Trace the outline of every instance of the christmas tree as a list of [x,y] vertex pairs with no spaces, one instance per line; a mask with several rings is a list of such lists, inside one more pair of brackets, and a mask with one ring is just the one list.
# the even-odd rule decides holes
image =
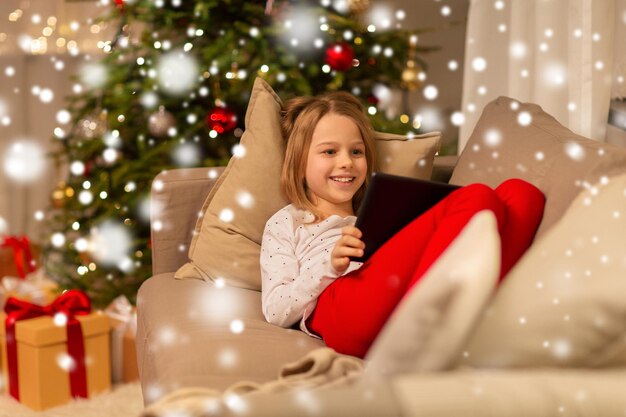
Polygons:
[[104,21],[117,29],[115,38],[101,44],[102,56],[85,65],[79,77],[83,90],[68,98],[67,117],[71,119],[69,132],[57,128],[55,141],[62,144],[54,157],[71,168],[68,177],[53,193],[53,212],[49,222],[51,237],[46,253],[46,269],[64,288],[78,288],[88,292],[96,306],[103,306],[122,293],[132,300],[140,284],[151,275],[151,262],[149,218],[149,195],[151,180],[162,170],[183,167],[226,165],[244,129],[243,122],[249,94],[255,77],[262,77],[272,85],[283,99],[335,90],[346,90],[361,98],[377,130],[411,135],[420,132],[406,114],[384,112],[391,89],[412,90],[418,88],[424,75],[423,55],[430,50],[417,44],[417,32],[402,29],[403,11],[377,16],[378,22],[368,22],[366,17],[373,7],[368,0],[275,1],[264,4],[248,1],[116,0]]

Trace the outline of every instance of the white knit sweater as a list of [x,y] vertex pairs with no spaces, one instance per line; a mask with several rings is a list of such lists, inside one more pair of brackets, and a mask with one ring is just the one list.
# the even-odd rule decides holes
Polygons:
[[361,262],[351,262],[347,270],[342,274],[337,274],[331,266],[331,254],[336,242],[341,236],[341,229],[346,226],[353,226],[356,220],[355,216],[342,217],[338,215],[332,215],[320,223],[308,224],[315,218],[311,212],[298,209],[290,204],[273,215],[266,224],[263,235],[260,259],[262,279],[262,310],[267,321],[278,326],[289,327],[300,320],[300,328],[311,336],[305,325],[305,321],[315,308],[318,296],[335,278],[362,267]]

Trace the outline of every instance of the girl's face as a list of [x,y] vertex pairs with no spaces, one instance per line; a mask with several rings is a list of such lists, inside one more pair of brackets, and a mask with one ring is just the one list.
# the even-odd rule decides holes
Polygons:
[[365,147],[359,129],[353,120],[348,117],[330,113],[321,118],[314,130],[308,154],[305,175],[309,198],[318,209],[327,215],[337,214],[342,216],[353,215],[352,199],[354,195],[364,183],[367,170],[367,161],[365,155]]

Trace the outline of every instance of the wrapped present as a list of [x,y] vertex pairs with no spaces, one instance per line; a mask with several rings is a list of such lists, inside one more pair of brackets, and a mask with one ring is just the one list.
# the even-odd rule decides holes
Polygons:
[[32,246],[28,238],[25,236],[20,237],[16,236],[7,236],[0,239],[0,279],[6,276],[16,276],[24,279],[28,273],[35,271],[37,266],[38,250]]
[[10,297],[5,304],[5,314],[0,315],[4,325],[0,325],[0,338],[5,384],[10,395],[34,410],[42,410],[63,404],[76,397],[87,398],[97,393],[108,391],[110,387],[109,320],[107,316],[101,313],[92,313],[89,299],[82,291],[70,290],[62,294],[52,303],[46,306],[40,306]]
[[0,280],[0,308],[3,308],[6,300],[10,297],[14,297],[34,304],[41,305],[49,304],[55,299],[58,289],[58,284],[50,279],[45,273],[41,267],[34,272],[30,273],[23,279],[18,277],[6,276]]
[[137,319],[136,310],[125,296],[121,295],[112,301],[110,305],[105,309],[105,313],[111,320],[112,331],[111,332],[111,370],[112,380],[114,383],[125,382],[131,382],[139,379],[137,361],[135,339],[137,327]]

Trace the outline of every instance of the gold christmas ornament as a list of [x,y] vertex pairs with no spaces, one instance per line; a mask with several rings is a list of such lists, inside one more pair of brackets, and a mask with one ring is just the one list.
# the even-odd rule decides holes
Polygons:
[[167,135],[169,129],[175,126],[175,119],[173,115],[169,112],[165,110],[164,106],[159,106],[158,111],[150,115],[148,121],[148,129],[151,134],[156,137],[163,137]]
[[422,68],[412,60],[408,60],[406,66],[403,70],[401,75],[402,83],[403,87],[410,91],[418,90],[422,85],[422,81],[419,79]]
[[106,109],[101,111],[96,111],[79,120],[77,128],[78,128],[78,132],[81,137],[87,139],[91,139],[103,136],[108,129],[107,118],[107,113]]
[[51,203],[54,208],[59,209],[63,208],[67,200],[66,193],[66,184],[63,182],[59,182],[51,194]]
[[409,45],[408,58],[405,67],[401,73],[402,87],[410,91],[416,90],[422,87],[422,80],[421,78],[423,70],[419,64],[415,61],[418,37],[414,34],[409,36]]
[[235,80],[239,79],[239,72],[238,65],[236,62],[232,62],[231,65],[230,76],[228,72],[227,74],[227,78],[231,80]]
[[370,4],[370,0],[348,0],[348,6],[351,13],[358,15],[364,14],[365,12],[369,10]]

